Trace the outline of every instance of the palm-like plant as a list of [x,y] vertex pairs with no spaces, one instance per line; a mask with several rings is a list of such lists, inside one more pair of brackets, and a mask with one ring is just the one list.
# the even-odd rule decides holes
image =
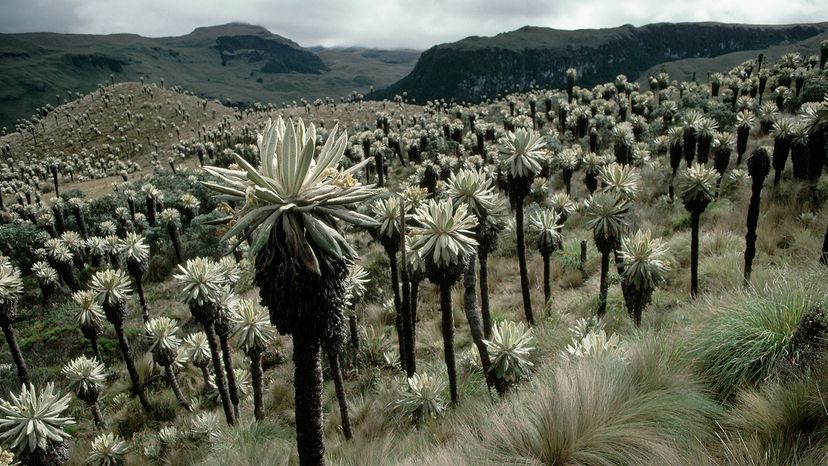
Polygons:
[[204,332],[196,332],[186,336],[183,341],[181,350],[188,360],[201,370],[205,386],[205,389],[209,384],[209,371],[208,367],[211,361],[211,351],[207,337]]
[[496,249],[499,232],[504,228],[502,198],[494,193],[494,180],[483,171],[463,169],[451,176],[447,183],[447,192],[454,205],[465,204],[477,218],[478,223],[474,233],[479,246],[477,252],[479,258],[481,306],[484,338],[488,338],[491,332],[492,323],[490,314],[488,272],[488,256]]
[[641,179],[636,168],[629,164],[611,163],[602,167],[599,172],[599,179],[604,187],[602,191],[607,191],[616,193],[622,198],[628,200],[633,200],[638,192]]
[[667,247],[665,243],[659,239],[652,239],[649,229],[644,232],[640,230],[633,235],[622,240],[620,253],[623,264],[623,279],[622,288],[627,308],[637,327],[640,326],[642,312],[650,301],[654,288],[664,280],[664,275],[670,270],[670,266],[666,259]]
[[497,386],[496,381],[489,373],[490,359],[483,340],[491,333],[491,318],[489,310],[488,289],[488,270],[487,257],[496,241],[498,223],[498,199],[494,193],[493,180],[482,171],[463,169],[452,175],[447,185],[448,194],[455,207],[462,205],[468,206],[477,219],[475,234],[479,246],[477,254],[481,259],[481,295],[484,303],[482,320],[477,308],[476,299],[477,272],[475,268],[475,256],[471,255],[464,277],[465,296],[464,305],[472,337],[481,361],[489,387]]
[[254,405],[254,415],[256,420],[260,422],[264,419],[262,392],[263,388],[261,356],[276,336],[276,331],[270,324],[268,311],[252,299],[242,299],[237,302],[229,316],[232,324],[234,337],[237,343],[245,352],[251,360],[251,372],[253,383]]
[[717,191],[718,191],[722,178],[727,170],[730,160],[730,158],[734,141],[733,134],[729,132],[724,132],[722,133],[717,133],[714,139],[713,144],[714,161],[713,164],[714,168],[720,176],[719,180],[717,182]]
[[718,128],[718,123],[713,118],[707,117],[701,117],[696,123],[695,128],[697,135],[698,163],[706,164],[708,159],[711,147],[715,133]]
[[188,259],[183,265],[178,265],[179,273],[173,276],[181,286],[181,293],[193,316],[202,326],[207,339],[216,380],[216,384],[228,425],[233,425],[235,421],[233,408],[230,398],[215,328],[215,323],[221,311],[218,301],[223,281],[223,276],[214,261],[207,258],[200,257],[192,259]]
[[753,113],[748,110],[743,110],[737,114],[736,119],[737,125],[736,132],[737,136],[736,140],[737,160],[737,166],[741,164],[742,158],[747,148],[747,144],[750,132],[755,121],[755,117]]
[[560,231],[563,225],[559,224],[559,216],[555,210],[549,209],[541,209],[530,215],[529,222],[529,228],[538,234],[537,247],[543,258],[544,270],[543,286],[546,306],[549,306],[551,298],[551,255],[560,248],[562,239]]
[[15,267],[5,258],[0,255],[0,324],[17,369],[17,377],[20,384],[25,385],[31,382],[27,367],[12,327],[12,322],[17,318],[19,298],[23,291],[23,286],[19,270]]
[[756,231],[758,223],[761,194],[765,179],[769,173],[771,163],[768,151],[764,148],[760,147],[753,151],[747,162],[748,172],[752,180],[750,202],[748,208],[747,220],[746,224],[747,228],[747,232],[745,237],[746,243],[746,247],[744,255],[744,283],[746,287],[749,284],[752,271],[752,265],[756,250],[755,245],[757,237]]
[[671,202],[674,198],[674,183],[682,160],[683,148],[683,139],[684,129],[680,126],[669,127],[667,135],[669,142],[669,147],[670,165],[672,170],[669,185],[669,195]]
[[69,389],[73,391],[79,399],[86,403],[92,413],[95,424],[99,428],[104,427],[105,423],[99,404],[99,395],[103,388],[106,381],[106,369],[104,365],[97,360],[88,358],[83,355],[72,360],[64,365],[61,372],[69,382]]
[[99,361],[103,361],[97,342],[99,336],[101,331],[101,324],[105,317],[101,306],[97,301],[97,293],[92,290],[84,290],[73,293],[72,298],[73,302],[78,306],[78,311],[75,317],[83,334],[89,340],[94,355]]
[[39,283],[44,302],[47,302],[58,288],[60,284],[60,278],[56,271],[45,261],[37,261],[31,268],[33,274],[37,279]]
[[346,308],[350,310],[348,314],[349,324],[350,338],[353,349],[358,352],[359,350],[359,339],[355,308],[356,304],[361,300],[367,290],[365,285],[369,282],[368,273],[363,266],[357,264],[353,264],[348,266],[348,274],[345,283],[346,293],[345,298]]
[[461,276],[471,255],[475,253],[476,242],[473,231],[477,224],[476,218],[468,213],[467,204],[460,204],[455,208],[450,200],[437,201],[433,200],[417,209],[415,219],[420,226],[411,227],[415,240],[412,248],[419,253],[425,263],[429,279],[440,288],[440,295],[444,352],[444,358],[447,366],[451,399],[454,404],[458,401],[454,345],[454,329],[451,296],[451,287]]
[[142,316],[144,323],[149,322],[149,309],[145,298],[143,286],[143,276],[147,272],[149,265],[149,261],[150,249],[143,236],[133,232],[128,232],[125,237],[119,241],[119,249],[124,255],[129,273],[134,279],[139,298],[139,301],[142,307]]
[[180,234],[180,228],[181,216],[178,210],[173,208],[166,208],[159,215],[159,220],[165,225],[172,244],[177,264],[182,262],[182,248]]
[[774,138],[774,143],[772,155],[772,159],[774,171],[774,185],[778,184],[788,159],[793,138],[795,127],[793,120],[787,119],[780,119],[773,124],[772,134]]
[[373,190],[360,185],[353,176],[369,162],[370,158],[343,171],[337,170],[347,143],[347,135],[334,128],[316,156],[316,129],[311,123],[307,128],[302,120],[284,122],[281,118],[274,123],[268,122],[258,140],[260,165],[257,169],[239,156],[234,156],[242,170],[228,170],[210,167],[204,169],[221,179],[219,184],[205,183],[207,187],[220,192],[224,198],[244,203],[237,215],[239,221],[227,232],[226,237],[240,235],[253,238],[249,254],[255,258],[256,278],[262,300],[270,312],[271,321],[281,333],[293,335],[294,348],[297,439],[300,464],[324,464],[322,418],[320,353],[322,340],[338,344],[341,339],[342,306],[345,293],[343,283],[347,275],[347,264],[357,256],[337,227],[337,220],[369,228],[377,226],[375,220],[354,211],[354,205],[373,196]]
[[47,259],[50,265],[57,271],[61,278],[72,291],[76,291],[81,287],[74,273],[73,263],[74,255],[66,245],[59,239],[50,239],[44,243],[48,253]]
[[85,240],[89,237],[84,212],[87,208],[87,203],[82,199],[77,197],[69,199],[68,203],[76,220],[82,236]]
[[403,312],[401,301],[401,295],[397,256],[401,243],[401,233],[399,221],[401,209],[401,199],[394,194],[386,198],[375,200],[370,206],[378,226],[373,232],[382,245],[389,260],[389,264],[396,320],[395,321],[398,338],[399,353],[405,369],[406,358],[402,356],[407,354],[406,337],[403,324],[407,314]]
[[506,137],[501,139],[499,149],[502,158],[502,162],[507,168],[507,178],[511,203],[515,211],[515,217],[517,244],[521,285],[525,316],[530,325],[534,325],[529,288],[528,270],[526,262],[525,234],[524,229],[524,200],[530,191],[531,185],[533,180],[541,170],[541,164],[545,158],[546,146],[542,135],[519,127],[514,133],[508,133]]
[[123,466],[126,454],[129,450],[129,444],[121,438],[111,433],[104,433],[97,436],[92,440],[90,451],[86,459],[85,463],[92,466]]
[[485,343],[493,357],[491,369],[496,377],[504,382],[508,386],[529,377],[529,368],[534,365],[528,358],[536,348],[534,344],[534,335],[531,328],[525,328],[523,323],[517,323],[510,321],[501,321],[494,328],[491,340],[486,340]]
[[700,164],[696,164],[683,171],[678,181],[678,188],[684,205],[691,217],[691,296],[695,298],[698,292],[698,278],[699,224],[700,216],[715,197],[716,183],[720,175],[713,169]]
[[627,228],[626,216],[631,206],[628,200],[613,192],[601,192],[593,195],[584,202],[584,209],[585,215],[588,220],[586,226],[593,230],[593,237],[597,248],[602,255],[601,266],[599,300],[597,314],[600,319],[606,311],[608,284],[607,279],[609,267],[609,254],[617,249]]
[[127,300],[132,291],[127,275],[121,270],[106,269],[98,272],[91,278],[90,289],[94,291],[101,302],[104,314],[115,330],[119,344],[119,348],[131,379],[133,396],[138,396],[144,411],[150,411],[151,407],[145,393],[144,388],[135,366],[131,349],[124,331],[124,324],[128,311]]
[[68,459],[69,453],[67,440],[70,436],[64,429],[75,423],[73,419],[62,414],[67,410],[71,398],[69,394],[60,397],[55,391],[53,383],[48,383],[40,392],[31,384],[24,384],[19,394],[10,393],[10,400],[0,399],[0,437],[13,449],[24,464],[49,465],[58,466]]
[[218,311],[213,325],[216,333],[219,339],[223,364],[227,380],[228,394],[233,405],[234,415],[238,419],[240,402],[239,391],[239,387],[235,377],[236,373],[232,359],[232,349],[230,345],[230,341],[232,326],[230,319],[230,315],[238,300],[238,297],[230,286],[228,286],[226,278],[226,270],[217,263],[214,264],[221,274],[223,282],[214,299]]
[[177,335],[180,329],[175,320],[167,317],[156,317],[151,319],[144,325],[145,337],[149,341],[150,345],[149,349],[152,353],[155,362],[164,368],[166,381],[174,393],[180,405],[189,412],[191,410],[190,403],[182,392],[175,373],[174,364],[178,357],[179,347],[181,343],[181,338]]
[[683,120],[683,158],[689,167],[693,162],[696,154],[696,149],[698,132],[696,128],[699,126],[699,123],[704,117],[702,113],[699,109],[693,108],[686,113]]

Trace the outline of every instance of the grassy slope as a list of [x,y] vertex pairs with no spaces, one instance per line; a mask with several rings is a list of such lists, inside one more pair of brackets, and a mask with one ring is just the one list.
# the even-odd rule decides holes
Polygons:
[[737,65],[749,60],[755,60],[760,53],[764,53],[764,63],[773,63],[781,56],[788,53],[799,53],[805,57],[817,50],[818,51],[822,41],[828,39],[828,33],[824,33],[800,42],[783,44],[760,50],[736,52],[711,58],[698,58],[684,59],[668,62],[654,66],[642,73],[637,79],[643,89],[649,89],[649,76],[665,70],[671,78],[680,81],[690,81],[695,71],[697,81],[705,82],[709,74],[731,69]]
[[[747,187],[712,204],[702,216],[700,283],[703,294],[695,303],[689,299],[689,244],[688,215],[679,203],[670,205],[658,199],[667,183],[663,166],[656,171],[645,169],[642,198],[654,200],[637,204],[633,217],[636,226],[649,229],[669,242],[674,266],[666,284],[656,291],[651,307],[644,314],[643,329],[659,334],[682,352],[697,328],[715,308],[741,294],[741,256],[743,249],[744,217],[747,201]],[[326,443],[331,459],[342,464],[464,464],[462,446],[473,424],[495,419],[480,375],[461,369],[461,404],[442,421],[429,422],[420,432],[412,429],[405,420],[389,413],[402,377],[391,369],[360,368],[347,374],[347,387],[356,439],[346,443],[339,432],[336,402],[330,382],[325,383]],[[211,442],[189,438],[180,442],[166,460],[171,464],[288,464],[294,449],[292,394],[292,366],[288,363],[266,372],[266,421],[261,427],[245,423],[234,429],[221,429],[221,439]],[[760,289],[782,277],[794,283],[815,275],[817,282],[826,278],[825,268],[813,268],[828,212],[819,209],[815,223],[800,223],[795,218],[809,208],[797,201],[807,198],[806,187],[787,181],[777,190],[765,187],[753,284]],[[597,296],[599,257],[581,218],[575,216],[566,223],[564,248],[554,259],[553,305],[537,329],[539,350],[535,360],[539,379],[546,380],[561,363],[557,355],[569,339],[568,326],[578,317],[590,316]],[[23,350],[33,367],[36,381],[59,379],[57,373],[67,354],[78,354],[86,348],[80,333],[70,320],[72,311],[66,307],[44,308],[34,304],[39,292],[30,288],[18,329]],[[151,397],[159,408],[156,418],[139,427],[144,419],[133,400],[121,407],[114,405],[112,396],[127,389],[109,325],[103,345],[108,362],[119,371],[119,379],[104,395],[104,409],[114,428],[130,438],[134,428],[136,448],[130,453],[128,464],[146,464],[139,447],[150,444],[159,428],[173,423],[183,432],[189,428],[189,415],[171,410],[174,401],[162,383],[153,384]],[[490,261],[492,306],[495,319],[522,319],[522,309],[513,236],[505,233],[500,249]],[[418,328],[418,368],[442,375],[438,296],[433,285],[423,283]],[[190,314],[178,298],[175,285],[168,281],[149,285],[148,293],[154,311],[187,322]],[[307,115],[301,108],[287,111],[330,126],[335,118],[350,126],[359,122],[371,122],[379,103],[332,111],[327,109]],[[619,287],[614,283],[609,290],[608,329],[634,341],[636,333],[626,316]],[[95,433],[86,410],[75,401],[72,414],[81,421],[74,433],[72,464],[81,464]],[[392,320],[376,298],[360,306],[360,324],[390,334],[389,347],[396,346]],[[459,286],[454,293],[458,358],[471,344],[461,306],[462,298]],[[384,252],[363,233],[354,237],[366,267],[384,263]],[[539,256],[530,246],[529,259],[530,281],[536,312],[540,312],[542,264]],[[581,238],[590,243],[586,281],[577,272],[564,266],[566,258],[575,256]],[[139,355],[145,348],[140,342],[140,314],[136,298],[132,300],[128,331]],[[199,373],[182,374],[182,383],[193,396],[201,387]],[[512,406],[532,396],[530,385],[517,389]],[[586,191],[579,175],[573,180],[573,196],[581,199]],[[753,134],[748,151],[770,141]],[[290,340],[281,336],[275,346],[290,354]],[[250,400],[243,404],[243,419],[252,420]],[[406,106],[401,113],[418,115],[423,109]],[[118,86],[117,92],[130,92],[136,84]],[[91,102],[80,101],[77,108],[93,108]],[[2,379],[9,384],[14,374],[6,371]],[[237,352],[234,361],[243,366],[244,356]],[[562,189],[557,177],[551,180],[555,189]],[[9,355],[3,350],[0,361],[9,362]],[[96,186],[109,187],[107,180],[97,182]],[[685,354],[672,364],[686,363]],[[187,331],[198,329],[188,322]]]

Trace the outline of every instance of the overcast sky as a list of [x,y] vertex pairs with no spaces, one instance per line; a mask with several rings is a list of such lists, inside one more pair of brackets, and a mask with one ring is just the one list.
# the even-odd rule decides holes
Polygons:
[[828,0],[759,1],[755,0],[687,0],[681,1],[647,0],[463,0],[456,1],[422,0],[117,0],[1,0],[0,32],[62,32],[102,34],[127,32],[156,37],[185,35],[196,27],[239,21],[261,25],[304,46],[343,46],[358,45],[385,48],[427,48],[438,43],[455,41],[470,35],[492,35],[528,25],[568,29],[613,27],[625,24],[641,25],[654,22],[718,21],[760,24],[779,24],[828,21]]

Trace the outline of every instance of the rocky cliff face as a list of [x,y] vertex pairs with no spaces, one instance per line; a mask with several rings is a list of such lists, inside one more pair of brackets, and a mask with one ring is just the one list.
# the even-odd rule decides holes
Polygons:
[[382,95],[388,97],[405,92],[419,102],[437,98],[474,101],[515,90],[523,90],[533,86],[561,89],[565,84],[565,70],[571,67],[578,70],[578,85],[586,86],[611,81],[619,74],[625,74],[632,80],[649,68],[660,63],[687,58],[716,56],[744,50],[758,50],[789,41],[800,41],[828,30],[828,23],[785,26],[752,26],[709,23],[688,23],[676,24],[662,23],[640,27],[624,26],[615,29],[564,31],[544,28],[526,27],[489,38],[471,37],[455,43],[435,46],[423,53],[411,74],[388,88]]

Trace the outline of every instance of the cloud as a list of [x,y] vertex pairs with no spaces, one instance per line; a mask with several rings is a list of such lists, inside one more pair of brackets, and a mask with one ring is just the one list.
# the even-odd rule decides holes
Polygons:
[[346,46],[359,45],[386,48],[427,48],[437,43],[450,42],[472,35],[492,35],[528,25],[566,29],[615,27],[624,24],[641,25],[654,22],[716,21],[761,24],[782,24],[828,20],[828,2],[811,0],[769,1],[743,0],[700,0],[692,2],[666,2],[662,0],[640,0],[632,3],[615,0],[523,0],[460,0],[456,1],[354,0],[236,0],[229,2],[214,0],[4,0],[4,13],[0,19],[0,32],[50,31],[99,34],[128,32],[149,36],[173,36],[186,34],[196,27],[239,21],[261,25],[302,45]]

